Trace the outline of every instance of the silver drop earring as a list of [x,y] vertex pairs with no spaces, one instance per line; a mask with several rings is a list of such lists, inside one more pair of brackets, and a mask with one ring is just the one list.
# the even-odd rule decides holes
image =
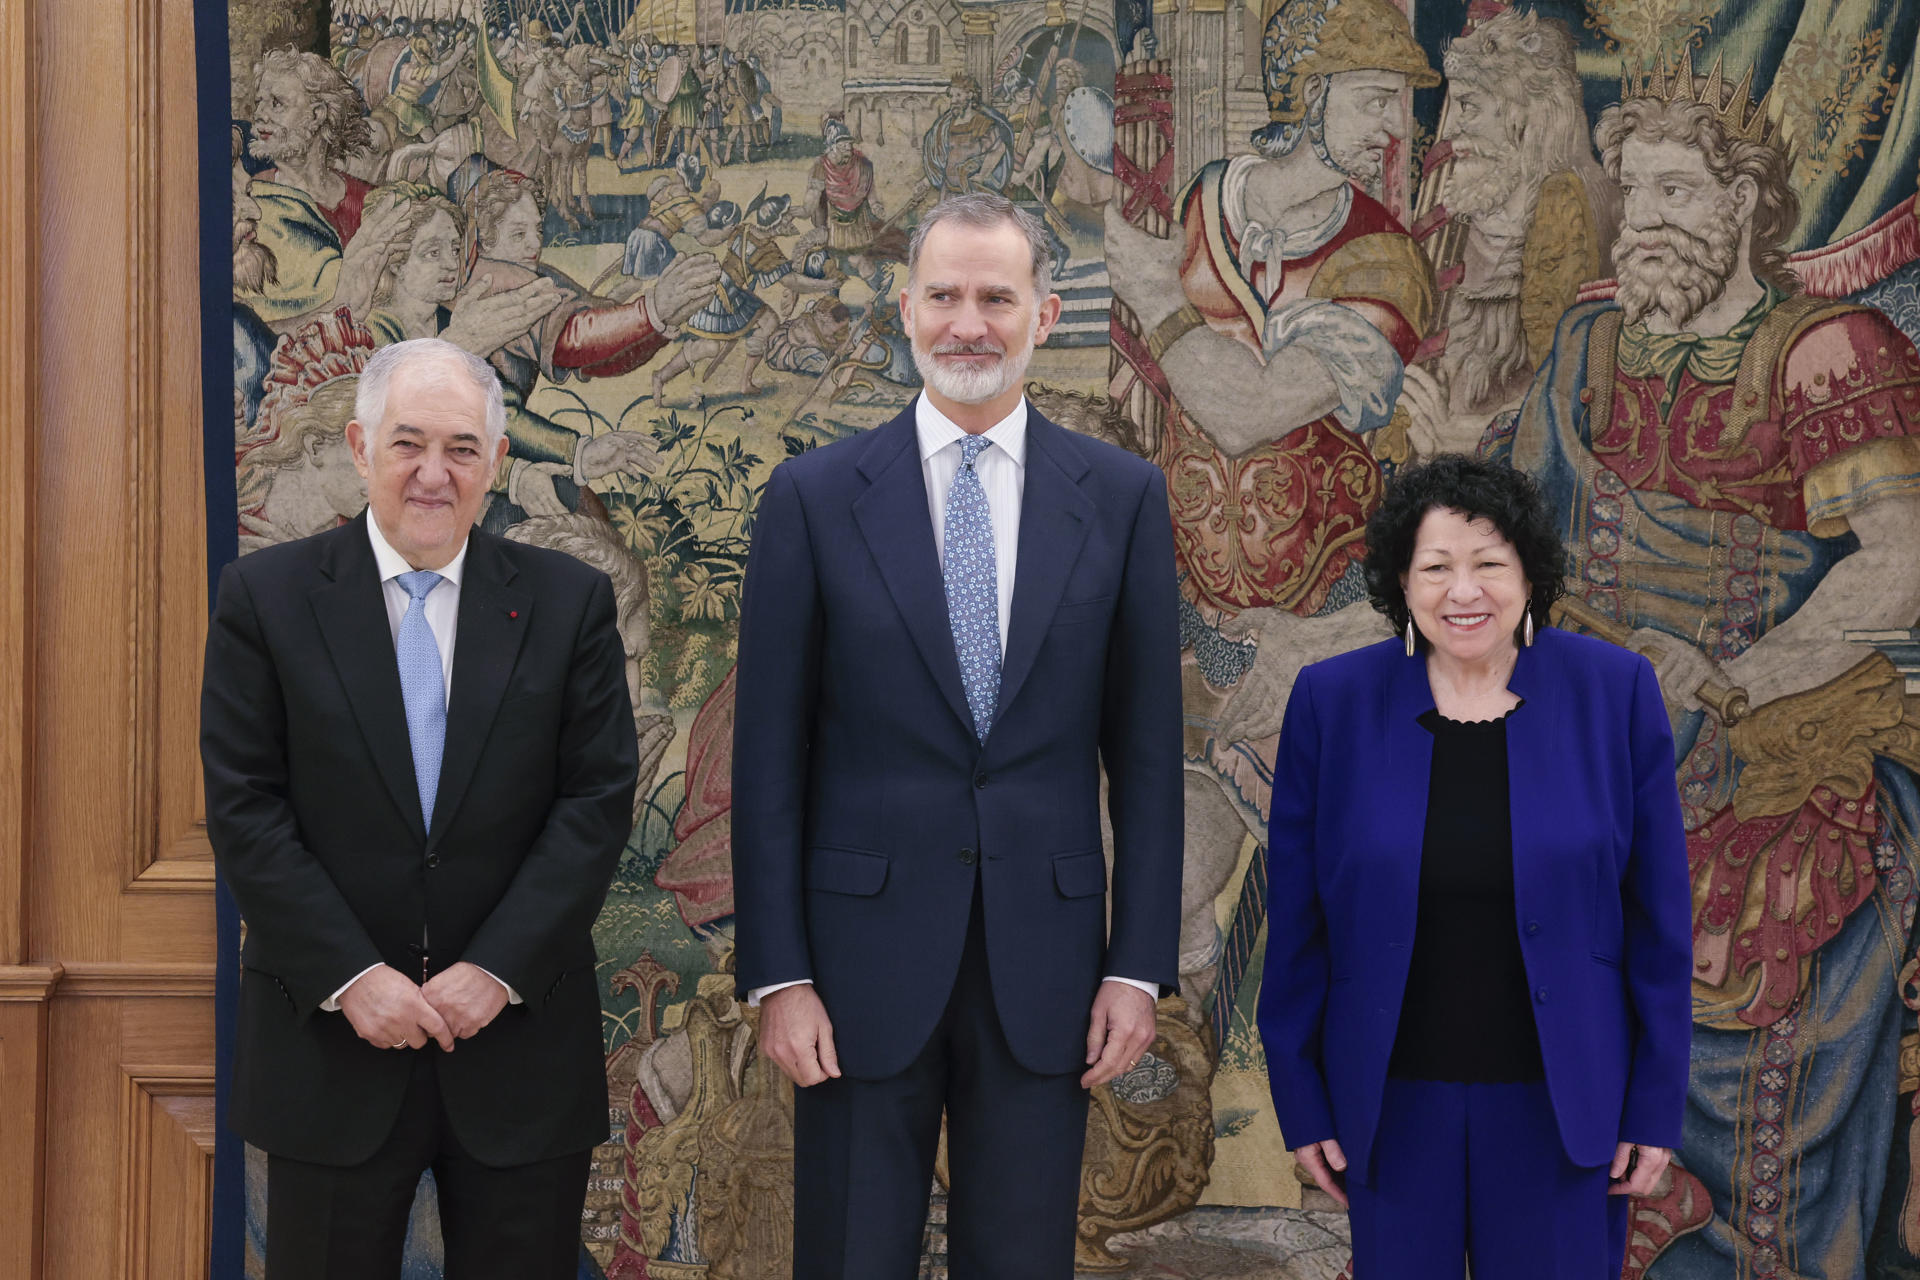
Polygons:
[[1416,634],[1413,619],[1409,617],[1405,632],[1405,652],[1407,657],[1411,658],[1416,655]]
[[1523,631],[1523,642],[1526,647],[1531,647],[1534,642],[1534,625],[1530,607],[1526,610]]

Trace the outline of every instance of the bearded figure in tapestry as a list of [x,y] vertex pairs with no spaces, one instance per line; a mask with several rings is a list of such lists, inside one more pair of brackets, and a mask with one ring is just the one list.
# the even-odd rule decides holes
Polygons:
[[1434,328],[1407,369],[1402,402],[1408,409],[1409,437],[1390,454],[1473,451],[1489,419],[1518,405],[1551,344],[1556,326],[1584,283],[1611,275],[1607,256],[1619,229],[1620,194],[1592,151],[1573,34],[1563,22],[1514,8],[1480,22],[1449,45],[1443,58],[1448,88],[1436,144],[1426,157],[1415,229],[1435,268],[1440,300]]
[[1799,217],[1787,151],[1768,112],[1720,74],[1696,76],[1686,58],[1675,71],[1628,78],[1621,103],[1602,113],[1595,138],[1624,199],[1616,297],[1568,310],[1521,411],[1498,422],[1486,447],[1539,477],[1566,520],[1571,594],[1561,621],[1646,652],[1655,661],[1675,732],[1695,907],[1694,1046],[1685,1141],[1663,1196],[1638,1206],[1627,1272],[1670,1276],[1857,1276],[1883,1202],[1898,1207],[1904,1189],[1886,1186],[1905,1013],[1896,986],[1910,943],[1920,802],[1920,716],[1890,661],[1848,638],[1849,629],[1909,628],[1920,613],[1920,354],[1880,311],[1806,296],[1781,247]]

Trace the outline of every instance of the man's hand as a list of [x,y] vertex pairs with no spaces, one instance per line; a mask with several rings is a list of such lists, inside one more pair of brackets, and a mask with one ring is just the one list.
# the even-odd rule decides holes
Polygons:
[[[1620,1142],[1610,1169],[1609,1195],[1647,1196],[1652,1193],[1671,1160],[1672,1152],[1668,1148],[1625,1142]],[[1629,1175],[1629,1163],[1633,1166]],[[1632,1158],[1637,1150],[1637,1159]]]
[[360,227],[343,251],[332,307],[349,307],[356,319],[363,319],[371,307],[372,295],[394,249],[403,247],[401,237],[411,205],[396,195],[377,205],[370,200],[364,209]]
[[722,271],[717,260],[711,253],[679,254],[668,264],[646,296],[647,315],[658,325],[678,326],[712,299]]
[[1403,372],[1401,402],[1409,411],[1409,441],[1415,461],[1423,461],[1441,453],[1453,452],[1473,455],[1495,412],[1476,414],[1453,414],[1448,393],[1428,370],[1416,365],[1408,365]]
[[454,298],[451,308],[451,319],[439,337],[485,359],[528,331],[566,300],[566,292],[552,279],[542,276],[514,289],[492,294],[493,276],[481,273]]
[[1309,1174],[1320,1189],[1336,1200],[1343,1209],[1349,1207],[1349,1199],[1338,1176],[1346,1171],[1348,1162],[1338,1142],[1332,1138],[1318,1143],[1309,1143],[1292,1151],[1294,1158]]
[[430,1039],[449,1052],[454,1046],[454,1035],[440,1012],[428,1001],[421,989],[394,968],[383,965],[358,977],[339,997],[339,1007],[361,1039],[380,1049],[423,1048]]
[[1631,648],[1645,656],[1653,664],[1672,727],[1677,731],[1680,721],[1691,712],[1705,707],[1695,696],[1696,691],[1709,680],[1724,677],[1720,668],[1697,647],[1665,632],[1652,628],[1638,628],[1632,632],[1629,642]]
[[812,984],[802,983],[770,994],[762,1000],[759,1043],[762,1052],[771,1057],[796,1086],[807,1087],[841,1076],[830,1019]]
[[590,482],[615,473],[652,474],[660,469],[662,461],[658,446],[650,435],[638,432],[617,430],[581,439],[577,448],[575,460],[577,477]]
[[[469,1038],[489,1024],[508,1003],[508,993],[504,985],[475,965],[462,960],[430,979],[421,990],[424,999],[440,1014],[452,1036],[459,1039]],[[442,1047],[451,1050],[450,1041]]]
[[566,515],[569,510],[555,487],[556,480],[562,477],[572,479],[572,469],[565,464],[509,460],[511,468],[508,477],[507,498],[533,518]]
[[1155,1001],[1145,992],[1124,982],[1103,980],[1093,1005],[1087,1043],[1089,1070],[1080,1078],[1082,1088],[1091,1088],[1110,1081],[1132,1068],[1155,1039]]

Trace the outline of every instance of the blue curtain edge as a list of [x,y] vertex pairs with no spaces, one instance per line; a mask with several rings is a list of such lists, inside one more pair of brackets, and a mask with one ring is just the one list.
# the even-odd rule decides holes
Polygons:
[[[227,0],[194,0],[197,90],[202,412],[208,604],[211,609],[220,572],[237,554],[237,507],[232,430],[231,256],[226,250],[231,225],[230,136],[230,81]],[[210,1280],[244,1280],[245,1198],[245,1144],[224,1125],[232,1074],[232,1047],[238,988],[239,915],[223,882],[216,886],[216,1104],[218,1117],[211,1231]]]

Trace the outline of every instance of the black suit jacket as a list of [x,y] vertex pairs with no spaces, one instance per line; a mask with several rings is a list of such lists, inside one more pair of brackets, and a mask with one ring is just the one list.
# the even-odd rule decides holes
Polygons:
[[431,831],[423,828],[392,637],[364,514],[345,527],[251,554],[224,569],[206,651],[201,737],[210,842],[246,922],[230,1124],[269,1153],[325,1164],[357,1164],[376,1150],[395,1122],[414,1056],[361,1042],[343,1014],[318,1010],[335,989],[381,961],[417,980],[465,959],[498,976],[524,998],[449,1055],[431,1046],[449,1119],[467,1150],[488,1164],[515,1165],[583,1149],[605,1138],[606,1106],[592,927],[629,831],[638,754],[610,581],[573,558],[472,531],[463,575],[444,756]]
[[[1149,462],[1051,423],[1031,407],[1013,597],[995,717],[984,745],[975,736],[956,657],[911,406],[886,426],[786,461],[772,474],[758,513],[743,602],[733,783],[733,835],[738,985],[743,989],[812,978],[833,1022],[840,1066],[855,1078],[890,1077],[912,1062],[939,1019],[960,964],[976,874],[980,880],[996,1010],[1013,1054],[1027,1070],[1053,1075],[1083,1069],[1091,1000],[1105,974],[1176,985],[1183,832],[1176,574],[1164,478]],[[1099,813],[1101,765],[1107,774],[1115,850],[1110,897]]]

